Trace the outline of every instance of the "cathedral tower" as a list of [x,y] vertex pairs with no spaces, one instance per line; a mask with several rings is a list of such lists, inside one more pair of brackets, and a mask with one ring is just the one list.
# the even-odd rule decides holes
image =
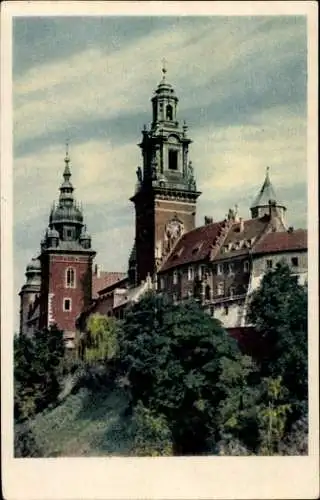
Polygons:
[[188,136],[188,128],[185,123],[181,126],[178,120],[178,99],[172,86],[166,81],[166,68],[162,68],[163,76],[151,100],[152,104],[152,121],[149,129],[145,126],[142,132],[142,140],[139,145],[142,152],[142,168],[138,166],[136,191],[131,200],[135,204],[136,220],[136,232],[135,247],[136,269],[135,275],[137,284],[145,280],[148,274],[154,275],[163,260],[183,232],[187,232],[195,228],[196,202],[201,193],[197,191],[192,163],[188,159],[189,146],[192,141]]
[[39,258],[41,262],[41,287],[40,310],[40,329],[55,324],[64,331],[66,340],[73,340],[75,332],[75,320],[82,310],[90,304],[92,296],[92,263],[95,253],[91,248],[91,237],[87,232],[83,220],[82,208],[75,202],[73,194],[74,190],[71,180],[70,161],[67,151],[65,159],[65,165],[58,203],[52,207],[49,219],[49,226],[41,243],[41,253]]

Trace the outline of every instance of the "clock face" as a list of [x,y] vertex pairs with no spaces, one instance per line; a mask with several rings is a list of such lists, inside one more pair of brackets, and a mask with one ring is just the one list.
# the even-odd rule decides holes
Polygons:
[[166,229],[166,233],[168,237],[174,239],[178,237],[182,234],[183,230],[183,224],[178,220],[174,219],[168,223]]

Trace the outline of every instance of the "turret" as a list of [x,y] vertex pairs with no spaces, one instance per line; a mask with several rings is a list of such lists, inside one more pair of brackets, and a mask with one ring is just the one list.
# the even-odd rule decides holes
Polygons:
[[284,223],[286,208],[283,203],[278,200],[274,189],[270,180],[269,171],[269,167],[267,167],[265,179],[263,184],[250,209],[252,218],[260,218],[264,216],[264,215],[268,215],[272,218],[277,216]]

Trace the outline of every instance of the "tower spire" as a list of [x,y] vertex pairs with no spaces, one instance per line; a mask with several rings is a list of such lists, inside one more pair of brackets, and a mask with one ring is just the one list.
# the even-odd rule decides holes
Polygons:
[[165,76],[167,72],[167,61],[164,57],[162,60],[162,67],[163,81],[165,80]]

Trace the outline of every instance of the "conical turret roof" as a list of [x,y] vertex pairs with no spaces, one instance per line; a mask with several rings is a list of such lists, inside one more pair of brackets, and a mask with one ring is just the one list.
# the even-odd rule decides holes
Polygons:
[[269,172],[269,167],[267,167],[265,179],[263,184],[259,192],[251,206],[251,210],[253,208],[259,207],[268,206],[270,201],[273,202],[277,202],[275,203],[279,206],[283,206],[283,204],[278,200],[274,189],[270,179]]

